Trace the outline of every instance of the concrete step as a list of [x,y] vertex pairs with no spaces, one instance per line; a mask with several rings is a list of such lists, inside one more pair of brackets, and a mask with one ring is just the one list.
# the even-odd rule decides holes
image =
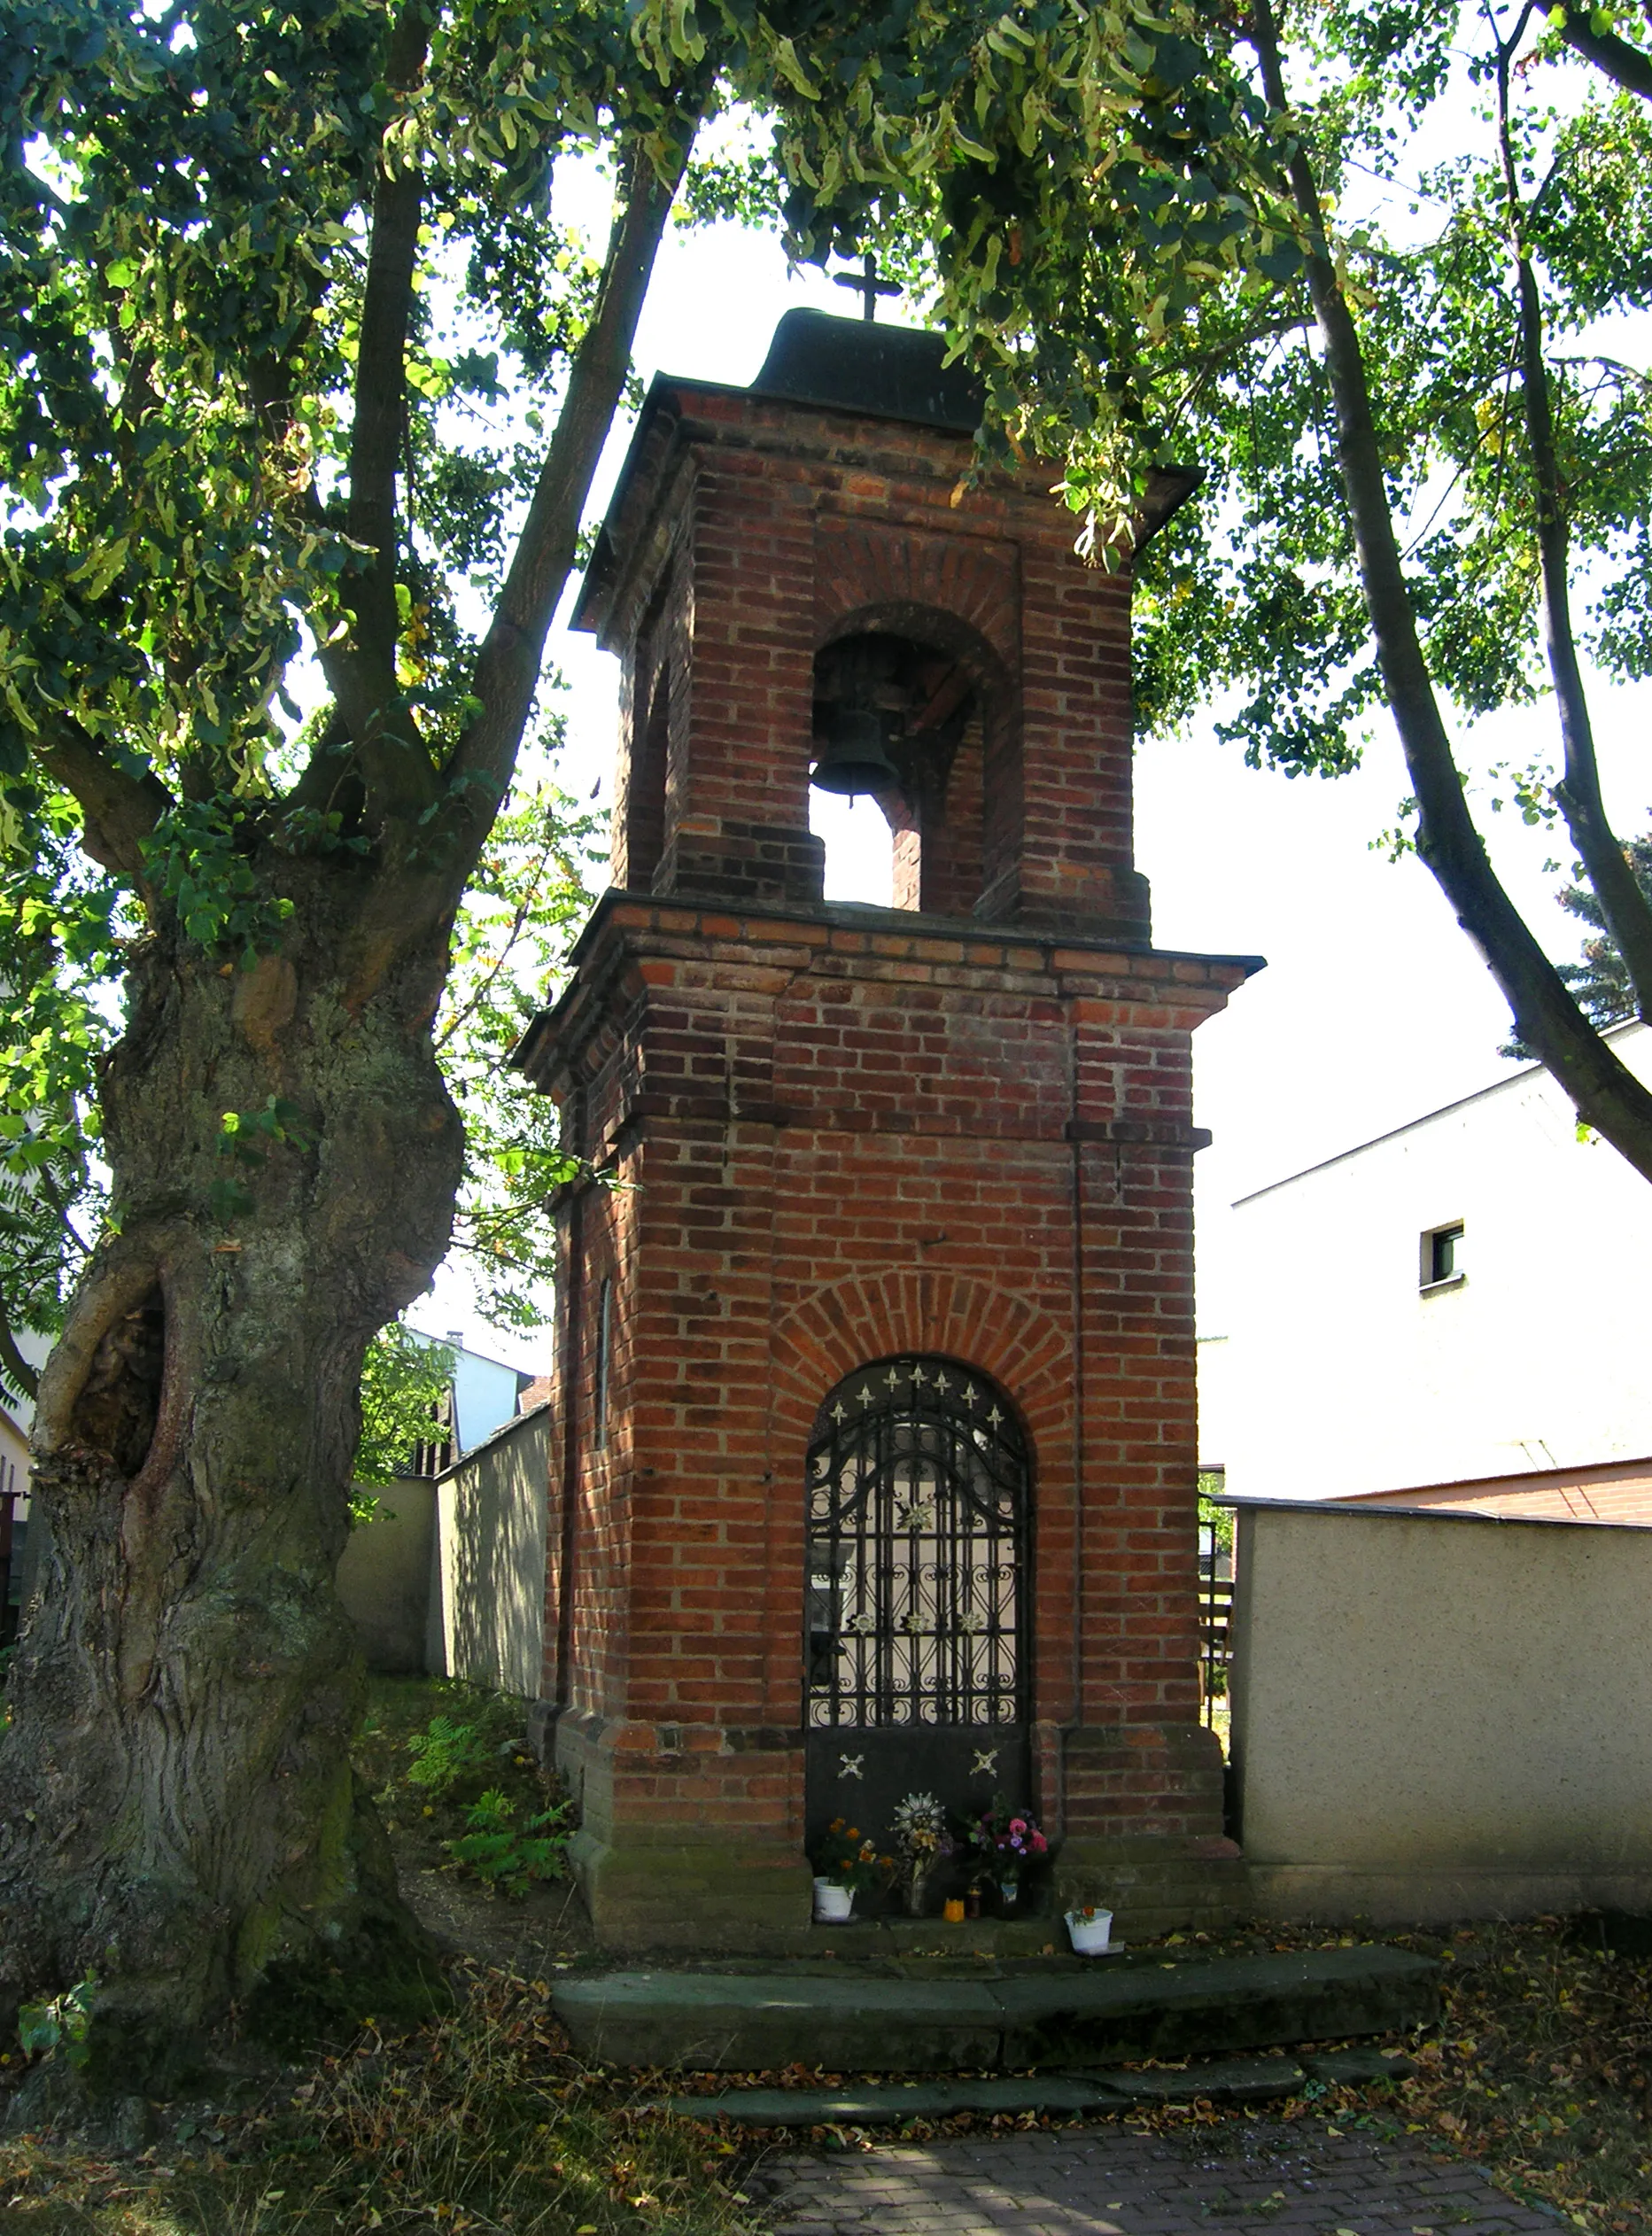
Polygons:
[[676,2096],[661,2100],[663,2108],[702,2123],[725,2118],[741,2126],[889,2125],[917,2118],[940,2121],[966,2113],[990,2116],[1108,2114],[1146,2105],[1270,2102],[1295,2094],[1310,2081],[1392,2081],[1416,2069],[1404,2055],[1354,2050],[1295,2060],[1280,2056],[1192,2061],[1179,2069],[1099,2070],[1092,2075],[1048,2074],[859,2085],[833,2089],[741,2089],[710,2096]]
[[633,2068],[756,2072],[794,2065],[849,2072],[1018,2072],[1040,2066],[1085,2069],[1141,2060],[1169,2060],[1390,2032],[1428,2022],[1438,2014],[1438,1964],[1382,1945],[1296,1953],[1181,1960],[1135,1951],[1102,1968],[1053,1967],[1034,1972],[986,1966],[976,1978],[920,1974],[915,1965],[897,1977],[853,1966],[753,1971],[623,1971],[562,1983],[553,2006],[578,2050],[589,2059]]

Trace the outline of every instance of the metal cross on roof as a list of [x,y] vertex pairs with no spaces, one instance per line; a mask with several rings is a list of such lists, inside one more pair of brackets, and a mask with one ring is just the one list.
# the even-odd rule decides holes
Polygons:
[[879,296],[897,296],[903,291],[898,283],[878,276],[874,255],[869,251],[865,256],[862,273],[842,272],[834,275],[835,283],[862,292],[864,299],[864,319],[868,322],[875,321],[876,301]]

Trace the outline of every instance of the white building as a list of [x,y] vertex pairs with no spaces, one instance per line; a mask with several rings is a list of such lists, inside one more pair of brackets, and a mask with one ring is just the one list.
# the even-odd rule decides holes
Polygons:
[[[1566,1095],[1536,1066],[1242,1200],[1233,1209],[1234,1315],[1227,1334],[1200,1343],[1201,1464],[1225,1468],[1227,1489],[1245,1495],[1308,1500],[1652,1456],[1652,1187],[1601,1140],[1581,1137]],[[1638,1076],[1652,1082],[1652,1031],[1634,1022],[1609,1033],[1616,1052]]]

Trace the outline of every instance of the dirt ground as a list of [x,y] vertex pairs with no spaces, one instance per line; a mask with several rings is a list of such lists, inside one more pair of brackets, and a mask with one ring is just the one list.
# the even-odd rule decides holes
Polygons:
[[399,1831],[392,1835],[401,1892],[421,1923],[434,1935],[446,1953],[468,1955],[479,1963],[506,1969],[529,1979],[545,1978],[594,1960],[598,1953],[588,1915],[571,1880],[535,1886],[521,1899],[503,1898],[448,1868],[431,1840]]

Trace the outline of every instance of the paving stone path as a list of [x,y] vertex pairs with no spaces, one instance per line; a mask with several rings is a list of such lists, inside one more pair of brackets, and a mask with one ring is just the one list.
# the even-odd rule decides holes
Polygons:
[[776,2236],[1239,2236],[1262,2231],[1291,2236],[1554,2236],[1559,2217],[1515,2203],[1471,2165],[1432,2158],[1412,2144],[1327,2134],[1322,2128],[1257,2120],[1154,2136],[1113,2128],[881,2147],[866,2153],[771,2159],[746,2188]]

